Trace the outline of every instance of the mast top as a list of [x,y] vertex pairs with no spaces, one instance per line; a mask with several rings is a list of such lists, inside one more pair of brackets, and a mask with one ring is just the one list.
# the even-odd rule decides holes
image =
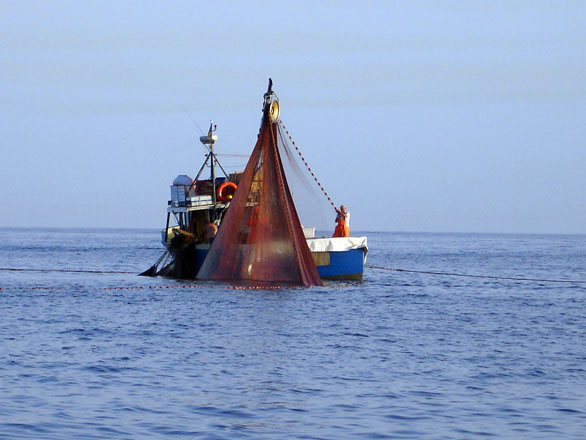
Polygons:
[[205,145],[212,145],[217,141],[218,137],[216,134],[212,134],[216,131],[218,125],[214,125],[212,120],[211,122],[210,120],[210,125],[208,133],[206,136],[200,136],[200,142],[204,144]]
[[268,115],[272,123],[277,122],[280,113],[279,100],[278,98],[272,90],[273,82],[271,78],[269,78],[269,83],[267,91],[264,95],[263,112],[264,115]]

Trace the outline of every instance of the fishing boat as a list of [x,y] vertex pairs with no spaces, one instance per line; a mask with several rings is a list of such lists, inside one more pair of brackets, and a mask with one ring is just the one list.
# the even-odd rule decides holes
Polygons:
[[[141,275],[158,275],[177,278],[218,280],[232,282],[290,282],[308,286],[321,284],[321,279],[346,280],[362,280],[368,250],[366,237],[315,237],[315,227],[302,227],[290,189],[282,161],[293,158],[285,131],[279,116],[280,105],[269,78],[269,87],[264,95],[261,127],[256,145],[243,172],[226,173],[215,151],[217,126],[211,121],[207,135],[200,136],[200,140],[207,152],[203,163],[193,179],[187,175],[177,175],[171,186],[171,196],[168,202],[166,225],[162,232],[162,242],[167,252],[148,270]],[[209,177],[202,178],[205,169],[209,169]]]

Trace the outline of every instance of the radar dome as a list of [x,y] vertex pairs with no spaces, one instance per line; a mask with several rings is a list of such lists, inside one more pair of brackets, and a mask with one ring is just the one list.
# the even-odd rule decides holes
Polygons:
[[193,183],[193,181],[189,176],[185,175],[179,175],[174,179],[173,184],[173,186],[191,186]]

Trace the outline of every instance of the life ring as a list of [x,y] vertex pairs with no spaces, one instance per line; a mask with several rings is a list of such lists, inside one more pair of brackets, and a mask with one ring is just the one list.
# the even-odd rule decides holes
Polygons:
[[230,181],[226,181],[220,185],[217,189],[217,197],[219,201],[225,203],[231,200],[237,188],[236,184]]

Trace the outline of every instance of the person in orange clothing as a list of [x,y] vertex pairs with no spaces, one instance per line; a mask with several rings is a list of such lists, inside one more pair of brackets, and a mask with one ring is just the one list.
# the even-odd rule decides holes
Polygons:
[[337,215],[335,220],[337,224],[334,233],[332,237],[349,237],[350,233],[349,220],[350,222],[350,214],[347,210],[346,205],[341,205],[339,210],[336,208]]

